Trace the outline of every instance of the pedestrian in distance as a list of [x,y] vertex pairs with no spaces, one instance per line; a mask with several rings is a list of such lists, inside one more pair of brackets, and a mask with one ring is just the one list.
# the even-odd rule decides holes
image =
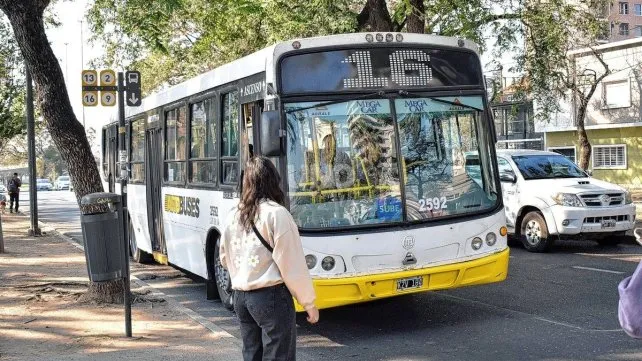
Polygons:
[[[22,183],[17,173],[14,173],[13,177],[8,181],[7,188],[8,193],[10,197],[10,213],[17,213],[19,208],[19,194]],[[14,206],[14,201],[15,203],[15,209]]]
[[288,210],[284,207],[285,195],[279,186],[280,177],[275,167],[268,158],[257,156],[248,160],[242,181],[241,201],[226,221],[220,248],[220,261],[229,272],[232,284],[234,309],[240,322],[243,345],[243,361],[296,361],[296,323],[293,296],[307,313],[307,321],[313,324],[319,321],[319,312],[314,303],[316,296],[305,260],[297,226]]

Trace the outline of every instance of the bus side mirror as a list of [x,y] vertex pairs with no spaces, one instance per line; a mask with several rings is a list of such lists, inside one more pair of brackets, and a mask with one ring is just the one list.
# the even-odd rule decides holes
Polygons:
[[517,182],[517,178],[515,174],[507,172],[503,172],[501,173],[500,174],[500,181],[502,182],[515,183]]
[[278,111],[266,111],[261,114],[260,135],[260,143],[261,155],[268,157],[278,157],[282,155],[281,142],[281,125],[279,113]]

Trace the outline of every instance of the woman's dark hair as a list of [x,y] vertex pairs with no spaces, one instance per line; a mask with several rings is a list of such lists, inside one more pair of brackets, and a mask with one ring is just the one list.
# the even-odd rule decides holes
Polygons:
[[257,156],[252,158],[246,163],[246,167],[243,173],[241,199],[238,207],[240,214],[240,222],[243,228],[248,232],[252,229],[252,225],[258,213],[260,202],[265,199],[271,200],[281,205],[285,205],[285,196],[280,187],[280,177],[276,168],[268,158]]

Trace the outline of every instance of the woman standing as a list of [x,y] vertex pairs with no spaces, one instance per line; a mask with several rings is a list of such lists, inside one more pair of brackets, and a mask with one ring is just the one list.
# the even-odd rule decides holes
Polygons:
[[241,200],[238,207],[227,219],[220,248],[221,263],[230,273],[232,287],[235,291],[234,308],[240,322],[243,341],[243,356],[245,361],[277,360],[292,361],[296,359],[296,330],[295,311],[292,296],[305,308],[310,323],[318,323],[319,313],[314,303],[315,293],[305,261],[297,226],[288,210],[283,207],[285,196],[279,186],[280,177],[276,169],[269,159],[262,157],[253,157],[247,163],[244,173]]

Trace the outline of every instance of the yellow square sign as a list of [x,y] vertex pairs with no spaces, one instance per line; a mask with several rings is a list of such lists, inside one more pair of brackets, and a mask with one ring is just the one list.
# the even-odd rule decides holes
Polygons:
[[95,70],[83,70],[82,73],[82,86],[96,86],[98,82],[98,78],[97,73]]
[[116,103],[117,98],[116,96],[116,92],[112,91],[101,91],[101,105],[104,106],[114,106]]
[[100,85],[103,86],[115,86],[116,84],[116,76],[114,71],[109,69],[105,70],[100,71]]
[[98,92],[94,91],[83,91],[82,93],[82,97],[83,105],[86,106],[96,106],[98,103]]

